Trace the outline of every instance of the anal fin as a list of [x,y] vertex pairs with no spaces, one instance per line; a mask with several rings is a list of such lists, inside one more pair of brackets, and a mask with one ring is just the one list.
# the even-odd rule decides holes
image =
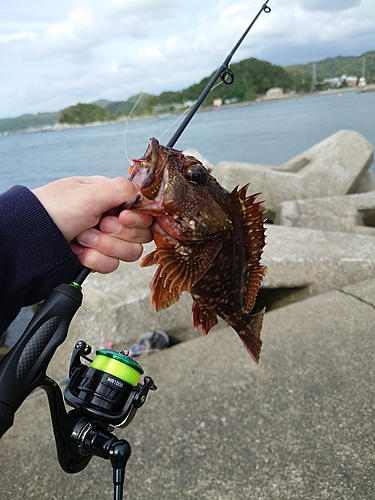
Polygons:
[[192,308],[194,328],[197,330],[199,326],[203,335],[207,335],[210,329],[218,323],[218,319],[216,313],[212,310],[205,309],[200,307],[197,301],[194,300]]
[[237,332],[247,351],[255,362],[258,364],[259,360],[262,343],[260,338],[260,334],[262,327],[263,320],[265,312],[265,308],[257,313],[253,315],[248,315],[249,319],[246,328]]

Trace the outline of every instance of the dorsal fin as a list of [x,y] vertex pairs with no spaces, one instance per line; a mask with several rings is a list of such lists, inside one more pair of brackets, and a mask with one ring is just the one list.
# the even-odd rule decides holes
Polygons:
[[250,312],[254,306],[259,287],[267,268],[259,263],[265,243],[264,215],[266,211],[261,208],[263,202],[254,202],[260,193],[253,194],[249,196],[245,196],[249,185],[247,184],[238,190],[238,185],[231,193],[236,205],[241,220],[246,250],[245,268],[246,278],[246,288],[243,312]]

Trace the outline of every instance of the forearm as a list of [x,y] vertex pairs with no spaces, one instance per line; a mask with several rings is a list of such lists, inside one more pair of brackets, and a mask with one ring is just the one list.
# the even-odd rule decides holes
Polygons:
[[26,188],[18,186],[0,196],[0,336],[18,313],[22,306],[32,304],[44,299],[51,290],[59,283],[73,279],[80,268],[78,258],[72,251],[68,243],[37,198]]

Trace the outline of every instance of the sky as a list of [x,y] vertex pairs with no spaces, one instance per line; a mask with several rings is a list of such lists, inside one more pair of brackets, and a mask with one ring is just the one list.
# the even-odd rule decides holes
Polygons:
[[[266,0],[13,0],[0,4],[0,119],[20,116],[28,113],[53,112],[78,103],[90,103],[100,99],[123,101],[141,92],[157,95],[166,90],[178,91],[200,81],[219,67]],[[375,48],[375,0],[269,0],[268,5],[272,10],[269,14],[262,13],[232,60],[234,62],[253,57],[283,66],[318,61],[328,57],[345,56],[358,56]]]

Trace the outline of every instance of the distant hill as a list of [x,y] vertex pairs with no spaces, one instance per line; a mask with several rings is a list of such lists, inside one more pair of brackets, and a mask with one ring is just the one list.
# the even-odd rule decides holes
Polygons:
[[77,105],[69,107],[61,111],[58,116],[58,123],[75,124],[82,125],[99,121],[111,121],[116,119],[111,113],[99,106],[95,104],[86,104],[78,103]]
[[0,133],[6,132],[10,133],[18,131],[49,126],[52,126],[57,123],[58,112],[54,112],[52,113],[39,113],[35,115],[29,114],[24,115],[20,117],[15,118],[3,119],[0,120]]
[[143,115],[152,112],[152,103],[156,102],[157,98],[156,96],[149,94],[138,94],[131,97],[126,101],[112,102],[108,105],[106,107],[107,110],[117,117],[124,116],[129,116],[135,106],[133,114],[135,116]]
[[[220,98],[223,100],[242,102],[255,100],[258,94],[265,94],[268,89],[276,86],[281,87],[285,90],[292,89],[293,85],[292,79],[289,75],[281,66],[273,65],[268,62],[258,60],[254,58],[250,58],[237,63],[231,64],[230,68],[234,75],[234,82],[230,85],[223,83],[210,92],[206,98],[205,105],[212,105],[213,99]],[[195,101],[204,89],[214,74],[213,73],[199,82],[179,92],[164,92],[158,98],[159,104],[165,104],[173,102]]]
[[[363,60],[365,60],[365,73],[367,83],[375,83],[375,51],[371,51],[359,56],[344,57],[340,56],[333,58],[329,58],[315,62],[316,66],[316,76],[318,82],[323,82],[324,79],[338,77],[345,74],[348,76],[362,76],[363,64]],[[313,66],[314,62],[302,65],[293,65],[284,68],[295,82],[298,90],[304,86],[300,84],[304,79],[306,90],[310,88],[312,79]]]
[[[24,115],[18,118],[0,120],[0,133],[11,133],[53,126],[58,122],[83,124],[95,121],[106,121],[129,115],[138,116],[150,115],[170,111],[177,111],[183,107],[185,103],[190,103],[196,100],[212,77],[213,73],[194,85],[177,92],[167,91],[163,92],[158,96],[150,94],[137,94],[124,101],[113,102],[108,100],[102,99],[90,104],[77,104],[59,112],[51,113],[39,113],[35,115]],[[263,95],[270,87],[281,87],[285,91],[293,89],[298,92],[310,91],[314,62],[302,65],[292,65],[285,68],[252,58],[231,64],[230,68],[234,74],[234,82],[231,86],[223,83],[210,92],[202,106],[211,106],[215,98],[221,98],[224,103],[253,101],[258,95]],[[329,58],[315,62],[318,88],[325,78],[339,77],[344,74],[358,77],[362,75],[364,59],[366,79],[369,84],[375,82],[375,51],[371,51],[359,56]]]
[[[267,62],[258,60],[254,58],[250,58],[233,64],[229,67],[235,76],[233,85],[227,85],[223,83],[210,92],[202,106],[211,106],[214,98],[220,98],[224,101],[241,102],[254,100],[258,94],[264,94],[271,87],[278,86],[287,90],[293,88],[293,81],[289,74],[280,66],[274,65]],[[196,84],[177,92],[167,91],[162,93],[158,96],[147,94],[142,95],[140,100],[133,112],[133,116],[139,116],[163,112],[176,109],[176,105],[195,101],[203,91],[215,72],[214,72]],[[126,101],[115,102],[105,106],[105,109],[117,116],[128,116],[139,98],[141,94],[137,94]]]
[[91,104],[94,104],[101,107],[105,109],[112,101],[107,100],[103,99],[101,99]]

